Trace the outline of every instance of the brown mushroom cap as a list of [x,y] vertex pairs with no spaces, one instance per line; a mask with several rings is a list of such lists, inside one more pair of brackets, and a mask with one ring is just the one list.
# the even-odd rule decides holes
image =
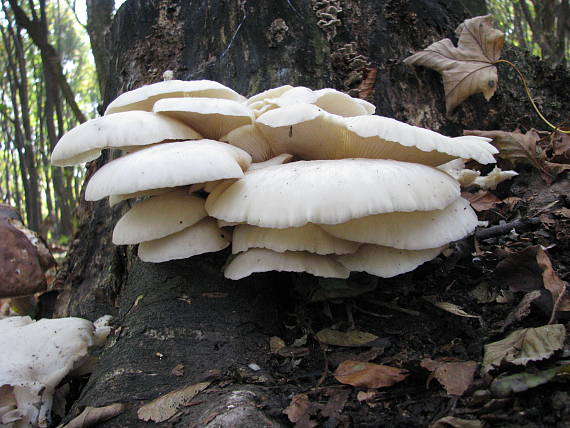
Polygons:
[[0,218],[0,298],[29,295],[46,289],[46,280],[41,263],[41,259],[37,249],[30,241],[25,234],[12,224],[15,220],[11,220],[7,218]]

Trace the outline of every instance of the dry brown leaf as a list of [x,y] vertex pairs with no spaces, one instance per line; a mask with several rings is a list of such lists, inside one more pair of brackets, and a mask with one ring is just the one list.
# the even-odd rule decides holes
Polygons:
[[376,82],[377,71],[377,67],[373,67],[365,69],[365,76],[358,88],[359,92],[358,94],[359,98],[364,99],[369,99],[373,98],[374,91],[374,87]]
[[286,344],[282,338],[276,336],[272,336],[270,339],[270,349],[271,353],[278,353],[281,349],[285,348]]
[[433,423],[429,428],[450,428],[448,427],[457,428],[481,428],[484,426],[482,422],[478,420],[471,420],[463,419],[451,416],[447,416],[440,419]]
[[472,385],[475,373],[479,363],[472,361],[466,361],[452,362],[437,360],[425,359],[419,364],[423,367],[432,372],[432,376],[445,388],[448,394],[453,395],[460,396]]
[[342,412],[346,403],[351,392],[350,389],[338,389],[330,388],[328,391],[329,399],[327,403],[321,411],[320,413],[322,417],[333,418],[338,419]]
[[514,322],[519,321],[529,315],[531,308],[531,303],[541,297],[541,290],[535,290],[528,293],[526,293],[517,306],[507,317],[503,325],[503,330]]
[[67,424],[62,427],[64,428],[85,428],[95,426],[116,416],[123,412],[126,406],[122,403],[116,403],[102,407],[86,407],[78,416],[74,418]]
[[318,426],[316,422],[309,419],[314,410],[307,394],[297,394],[292,398],[291,402],[287,408],[283,410],[283,413],[287,415],[290,422],[294,423],[296,427],[313,427]]
[[482,93],[488,101],[496,91],[498,80],[497,68],[493,65],[499,60],[504,41],[504,36],[502,32],[492,27],[492,19],[490,15],[485,15],[466,20],[457,28],[456,33],[459,39],[457,48],[450,39],[444,39],[434,43],[404,60],[406,64],[423,66],[434,69],[442,75],[446,99],[446,109],[449,114],[469,96],[478,93]]
[[553,154],[550,160],[558,163],[569,164],[570,162],[570,135],[566,134],[556,131],[551,134],[550,139],[552,147]]
[[554,163],[547,160],[546,155],[537,144],[541,137],[537,131],[531,130],[524,134],[517,130],[513,132],[497,131],[466,130],[463,135],[474,135],[493,139],[493,143],[499,150],[498,157],[508,161],[514,166],[519,165],[530,165],[539,170],[544,180],[549,184],[553,182],[560,173],[570,169],[570,165]]
[[480,318],[479,316],[470,314],[466,312],[460,307],[457,305],[447,302],[434,302],[433,305],[445,311],[458,316],[469,318]]
[[334,377],[341,383],[359,387],[374,388],[388,387],[405,379],[408,375],[407,371],[389,366],[365,362],[347,360],[340,364],[334,373]]
[[368,401],[375,398],[378,394],[378,392],[376,391],[359,391],[357,394],[357,400],[361,402],[362,401]]
[[517,365],[525,365],[530,361],[538,361],[548,358],[556,351],[563,348],[566,334],[566,328],[561,324],[554,324],[535,328],[530,328],[518,330],[512,333],[504,339],[500,341],[491,343],[484,346],[483,371],[485,373],[500,365],[504,362],[511,363]]
[[168,420],[178,412],[179,408],[189,405],[193,398],[209,386],[211,382],[203,382],[191,385],[170,392],[153,400],[140,408],[137,413],[138,418],[145,421],[162,422]]
[[316,333],[316,336],[319,342],[329,345],[352,347],[356,347],[363,346],[379,338],[373,334],[356,330],[351,330],[346,332],[325,328]]
[[487,190],[480,190],[476,193],[462,192],[461,196],[469,201],[473,209],[479,212],[488,210],[503,202],[492,193]]
[[518,291],[529,292],[537,290],[541,291],[541,297],[534,300],[535,304],[548,314],[552,321],[561,299],[565,292],[567,284],[559,278],[553,268],[549,258],[545,251],[539,246],[532,246],[518,253],[507,257],[498,264],[495,271],[495,275],[502,283],[503,287],[507,287],[512,291]]

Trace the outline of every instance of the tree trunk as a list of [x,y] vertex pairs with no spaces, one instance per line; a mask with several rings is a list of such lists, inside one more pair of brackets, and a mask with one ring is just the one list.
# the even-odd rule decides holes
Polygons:
[[86,0],[87,26],[86,26],[90,41],[96,68],[100,94],[102,99],[104,96],[104,90],[107,86],[109,78],[109,63],[111,58],[110,51],[105,41],[111,26],[113,12],[115,4],[115,0]]
[[[164,70],[172,70],[177,79],[215,79],[247,96],[286,83],[314,88],[335,87],[374,102],[378,113],[453,135],[461,135],[463,129],[513,129],[517,126],[539,126],[513,73],[500,69],[501,82],[496,95],[488,104],[478,94],[459,107],[453,117],[446,117],[441,78],[433,71],[404,66],[402,59],[442,37],[452,37],[456,26],[467,16],[460,1],[434,0],[340,0],[339,27],[318,25],[323,2],[303,0],[273,2],[192,0],[185,1],[129,0],[116,13],[109,40],[113,52],[105,104],[124,91],[161,80]],[[112,210],[105,201],[81,204],[79,231],[55,283],[60,290],[55,314],[95,318],[109,313],[115,316],[116,329],[101,354],[100,362],[74,406],[70,418],[84,406],[101,406],[117,402],[128,404],[125,413],[99,426],[114,427],[145,426],[137,417],[137,409],[143,404],[176,388],[209,379],[214,382],[197,405],[185,409],[171,424],[178,426],[223,426],[242,427],[276,426],[287,421],[281,410],[289,404],[291,394],[301,392],[302,375],[279,389],[258,380],[247,366],[252,362],[265,369],[275,363],[268,350],[269,336],[287,336],[287,315],[294,303],[290,292],[299,275],[262,274],[232,283],[220,274],[228,252],[198,256],[187,260],[157,264],[140,263],[132,248],[116,247],[110,242],[113,227],[125,207]],[[555,124],[561,121],[554,106],[568,104],[568,75],[549,71],[534,63],[522,63],[536,96],[544,98],[543,109]],[[215,425],[215,416],[228,410],[214,407],[228,402],[231,391],[244,391],[255,401],[248,414],[223,425]],[[315,386],[322,371],[321,351],[315,346],[312,353],[316,375],[309,370],[304,372]],[[401,416],[375,409],[379,424]],[[107,156],[88,165],[87,178],[107,160]],[[517,61],[528,61],[517,52],[508,48],[505,57]],[[546,73],[550,73],[548,86],[541,85]],[[416,425],[428,426],[429,417]],[[259,413],[265,406],[267,415]]]

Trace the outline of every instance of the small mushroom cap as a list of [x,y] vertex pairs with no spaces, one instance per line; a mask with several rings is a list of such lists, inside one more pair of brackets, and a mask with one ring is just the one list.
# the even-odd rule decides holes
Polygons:
[[[0,320],[0,349],[4,354],[0,360],[0,384],[3,390],[4,402],[9,401],[18,408],[0,408],[0,420],[5,417],[12,417],[17,427],[48,425],[55,388],[74,366],[84,358],[93,342],[93,326],[91,322],[77,318],[43,319],[36,322],[27,317],[15,317]],[[3,416],[2,411],[6,412]]]
[[279,165],[291,162],[293,160],[294,156],[290,154],[285,153],[262,162],[253,162],[248,170],[249,171],[265,168],[270,166]]
[[290,153],[305,159],[328,159],[359,158],[389,159],[435,166],[445,163],[455,158],[471,158],[481,163],[495,163],[493,154],[497,153],[497,149],[488,143],[488,139],[480,138],[476,140],[463,137],[450,138],[429,130],[409,125],[392,119],[374,115],[365,115],[346,118],[331,114],[313,105],[307,104],[298,104],[269,111],[257,118],[256,124],[266,138],[274,154]]
[[470,186],[474,182],[476,178],[480,176],[480,172],[475,170],[467,169],[465,167],[465,161],[462,159],[456,159],[439,166],[437,168],[447,173],[453,177],[460,183],[462,187],[466,187]]
[[132,110],[152,111],[152,108],[155,102],[163,98],[190,97],[202,97],[227,99],[239,102],[243,102],[246,99],[231,89],[215,81],[203,80],[188,81],[170,80],[143,86],[122,94],[109,104],[105,112],[105,115]]
[[232,250],[234,254],[244,251],[250,248],[266,248],[277,252],[294,251],[305,251],[322,255],[327,254],[347,254],[354,253],[358,248],[360,244],[335,237],[327,233],[318,226],[313,224],[307,224],[303,226],[295,228],[274,229],[258,227],[245,224],[242,224],[235,227],[233,235]]
[[276,88],[272,88],[252,96],[246,100],[246,105],[250,106],[258,102],[263,101],[267,99],[277,98],[293,88],[293,86],[288,85],[284,85]]
[[156,145],[130,154],[110,162],[97,171],[91,178],[86,187],[85,199],[89,201],[98,200],[110,195],[132,193],[152,189],[181,186],[226,178],[240,178],[251,163],[251,156],[244,151],[228,144],[210,140],[196,140]]
[[218,140],[223,136],[235,129],[244,125],[248,125],[253,124],[253,115],[252,111],[241,103],[231,100],[211,98],[166,98],[156,102],[153,108],[154,112],[175,118],[201,133],[204,137]]
[[221,138],[220,141],[226,142],[232,145],[240,148],[246,151],[252,156],[253,162],[263,162],[273,157],[269,144],[256,126],[249,124],[238,127]]
[[468,202],[464,198],[459,198],[443,210],[385,213],[354,219],[344,223],[332,225],[322,225],[323,229],[329,233],[340,238],[357,242],[374,244],[409,250],[416,250],[439,247],[462,238],[473,232],[478,224],[478,218]]
[[305,87],[296,87],[283,91],[277,91],[262,98],[258,98],[253,102],[248,102],[248,106],[255,110],[256,116],[276,108],[302,104],[312,104],[330,113],[345,117],[372,114],[374,113],[375,109],[374,105],[364,100],[355,98],[334,89],[328,88],[314,91]]
[[201,139],[201,135],[183,123],[171,118],[144,111],[129,111],[109,116],[105,116],[90,120],[77,126],[65,134],[58,142],[53,151],[51,160],[53,165],[60,166],[68,166],[90,161],[99,157],[103,148],[115,148],[124,150],[135,149],[148,145],[165,142]]
[[328,256],[314,254],[306,252],[296,252],[288,251],[280,253],[266,249],[252,248],[238,255],[225,267],[224,276],[229,279],[238,280],[258,272],[276,271],[299,272],[306,272],[316,276],[328,278],[348,278],[350,272],[340,264]]
[[172,191],[165,194],[152,197],[135,205],[117,222],[113,232],[113,243],[117,245],[136,244],[141,242],[159,239],[180,231],[194,224],[207,216],[204,206],[205,200],[196,196],[188,194],[186,189]]
[[519,174],[515,171],[511,170],[507,171],[504,171],[497,167],[495,167],[488,175],[474,178],[473,184],[478,186],[484,189],[489,189],[493,190],[502,182],[511,179]]
[[419,250],[404,250],[370,244],[364,244],[354,253],[335,257],[341,264],[351,271],[366,272],[384,278],[389,278],[404,273],[412,271],[422,264],[437,257],[444,248],[435,248]]
[[157,263],[178,259],[183,259],[205,253],[218,251],[226,248],[229,244],[229,240],[224,237],[225,233],[219,229],[215,220],[208,217],[181,231],[156,240],[142,242],[139,246],[138,251],[138,255],[141,260],[146,262]]
[[459,185],[454,179],[442,171],[422,165],[386,160],[362,159],[343,159],[337,160],[303,161],[274,166],[247,172],[245,176],[226,188],[215,188],[206,200],[206,210],[211,216],[230,222],[240,222],[263,227],[275,228],[298,227],[307,223],[326,224],[342,223],[352,219],[387,212],[443,209],[459,197]]

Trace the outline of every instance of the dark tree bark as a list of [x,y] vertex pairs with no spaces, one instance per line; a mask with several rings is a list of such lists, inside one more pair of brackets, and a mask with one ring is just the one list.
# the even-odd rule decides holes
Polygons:
[[[488,104],[479,96],[471,97],[451,118],[446,117],[440,76],[430,70],[409,68],[401,62],[405,57],[442,37],[452,37],[456,26],[467,16],[460,1],[430,0],[346,0],[339,3],[343,10],[338,15],[341,25],[333,29],[320,23],[319,2],[306,0],[220,2],[208,0],[175,1],[143,0],[125,2],[114,19],[109,42],[113,52],[105,103],[125,91],[160,80],[164,70],[172,70],[179,79],[215,79],[247,96],[286,83],[314,88],[335,87],[374,102],[378,113],[457,136],[465,129],[488,129],[539,126],[527,104],[521,87],[509,71],[501,70],[502,82],[494,98]],[[272,364],[268,349],[269,336],[283,334],[294,275],[257,275],[237,282],[225,280],[220,272],[228,253],[202,255],[187,260],[153,265],[140,262],[131,248],[112,246],[110,232],[125,207],[111,210],[105,201],[80,204],[80,228],[54,286],[60,290],[55,315],[72,315],[94,319],[105,314],[114,314],[116,330],[101,353],[99,364],[69,416],[76,414],[82,406],[101,406],[117,402],[128,404],[125,413],[99,426],[114,427],[152,426],[137,419],[137,409],[144,403],[178,387],[210,379],[231,379],[230,386],[209,388],[198,405],[186,409],[171,423],[177,426],[215,426],[215,412],[225,412],[207,402],[225,403],[231,391],[247,389],[258,405],[269,408],[266,417],[255,410],[225,426],[240,427],[274,426],[286,420],[280,412],[290,400],[286,392],[298,393],[294,386],[283,386],[281,395],[266,386],[255,386],[252,377],[245,376],[249,362],[265,367]],[[535,92],[544,98],[544,112],[556,122],[561,120],[554,107],[569,102],[565,88],[569,84],[568,75],[545,70],[538,64],[526,64],[525,68]],[[512,60],[526,61],[518,52],[509,49],[505,55]],[[89,164],[88,177],[107,159]],[[184,368],[181,376],[172,371],[180,363]],[[547,85],[541,84],[547,72],[551,73]]]
[[104,98],[104,90],[107,86],[109,78],[109,64],[111,57],[110,50],[105,41],[111,26],[112,18],[115,5],[115,0],[86,0],[87,23],[86,28],[88,33],[95,62],[101,98]]

